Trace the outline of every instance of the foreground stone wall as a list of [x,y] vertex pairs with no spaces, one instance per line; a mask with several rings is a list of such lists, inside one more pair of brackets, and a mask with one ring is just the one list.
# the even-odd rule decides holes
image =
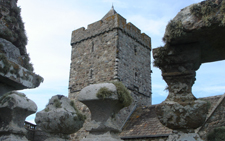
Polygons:
[[138,139],[132,138],[134,139],[130,138],[132,139],[124,139],[122,140],[129,141],[166,141],[168,137],[153,137],[149,138],[142,138]]

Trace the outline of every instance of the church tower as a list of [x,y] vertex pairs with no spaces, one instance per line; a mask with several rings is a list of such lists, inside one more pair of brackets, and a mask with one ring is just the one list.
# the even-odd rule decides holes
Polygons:
[[75,100],[77,105],[82,112],[89,113],[89,111],[86,106],[81,103],[77,102],[77,97],[81,89],[91,84],[113,81],[121,81],[130,91],[133,98],[133,102],[131,106],[124,108],[117,116],[118,124],[122,127],[124,123],[134,108],[151,104],[151,68],[150,63],[151,41],[150,37],[143,33],[131,23],[126,23],[126,19],[117,13],[112,6],[110,11],[100,20],[89,25],[87,29],[83,27],[72,32],[71,44],[72,48],[69,84],[69,98]]

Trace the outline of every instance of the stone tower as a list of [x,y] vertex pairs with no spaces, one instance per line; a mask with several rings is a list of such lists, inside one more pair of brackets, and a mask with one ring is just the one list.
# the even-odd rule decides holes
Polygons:
[[[117,117],[118,123],[122,126],[133,109],[138,106],[151,105],[151,71],[150,62],[151,41],[150,37],[143,33],[131,23],[126,23],[126,19],[117,13],[112,6],[112,9],[100,20],[89,25],[87,29],[83,27],[73,31],[72,34],[71,44],[72,48],[69,87],[69,98],[77,101],[77,96],[81,89],[91,84],[113,81],[121,81],[131,92],[133,99],[133,104],[130,106],[122,110]],[[81,111],[88,114],[89,110],[83,104],[76,102]]]

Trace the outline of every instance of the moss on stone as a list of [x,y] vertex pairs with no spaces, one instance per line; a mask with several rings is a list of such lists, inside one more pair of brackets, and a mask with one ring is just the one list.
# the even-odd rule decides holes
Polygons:
[[157,67],[161,69],[162,67],[163,66],[167,64],[168,63],[170,62],[168,61],[167,61],[166,57],[168,53],[167,47],[162,47],[162,46],[158,48],[157,49],[157,55],[155,59],[154,58],[153,66]]
[[30,59],[29,54],[27,54],[24,59],[24,62],[23,67],[24,67],[28,70],[33,72],[34,70],[33,65],[34,64],[30,63]]
[[19,48],[23,55],[25,54],[24,49],[27,43],[27,39],[26,34],[24,28],[24,23],[22,21],[20,13],[21,11],[20,7],[16,7],[12,8],[8,6],[4,5],[1,8],[0,6],[0,10],[9,12],[9,14],[3,16],[3,18],[2,18],[5,24],[5,26],[0,34],[0,37],[6,39],[11,42],[16,46]]
[[4,72],[2,73],[7,74],[9,72],[11,65],[8,61],[5,55],[1,54],[0,55],[0,61],[2,61],[4,66],[0,67],[0,72]]
[[221,126],[223,127],[218,127],[213,129],[212,131],[207,134],[207,140],[210,141],[221,141],[225,140],[225,126]]
[[175,38],[179,37],[185,34],[185,32],[183,30],[183,26],[181,21],[180,20],[178,21],[171,20],[168,24],[166,28],[168,33],[167,34],[163,39],[164,42],[168,42]]
[[224,14],[225,14],[225,0],[223,0],[221,3],[220,12]]
[[70,103],[71,106],[75,109],[76,113],[77,116],[74,117],[74,121],[83,121],[83,123],[86,119],[86,116],[82,114],[81,113],[76,107],[74,101],[71,100]]
[[117,89],[117,92],[119,100],[120,103],[125,107],[129,106],[132,102],[132,98],[128,90],[123,84],[122,82],[116,81],[115,82],[111,82],[116,86]]
[[0,97],[0,104],[4,104],[6,102],[11,98],[9,97],[7,97],[13,93],[9,92],[5,94]]
[[49,112],[50,111],[49,107],[47,107],[44,109],[45,112]]
[[42,83],[44,80],[44,78],[39,75],[37,75],[36,80],[38,84]]
[[195,15],[196,17],[201,18],[201,19],[207,28],[208,27],[212,25],[212,23],[213,23],[217,21],[220,22],[219,26],[225,26],[225,1],[219,2],[218,4],[214,3],[215,2],[211,0],[207,0],[198,4],[194,4],[194,5],[190,7],[190,10],[191,14]]
[[60,99],[54,99],[53,103],[54,101],[54,106],[57,108],[62,108],[61,105],[62,103],[58,100]]
[[[4,104],[6,102],[12,98],[10,97],[8,97],[12,94],[15,94],[21,97],[25,97],[27,96],[21,93],[8,92],[6,93],[0,97],[0,104]],[[29,99],[26,98],[27,102]]]
[[194,4],[194,5],[190,7],[190,9],[191,13],[197,17],[201,17],[202,15],[201,10],[201,6],[198,4]]
[[104,99],[111,96],[113,92],[108,89],[109,88],[103,87],[99,89],[96,95],[99,99]]

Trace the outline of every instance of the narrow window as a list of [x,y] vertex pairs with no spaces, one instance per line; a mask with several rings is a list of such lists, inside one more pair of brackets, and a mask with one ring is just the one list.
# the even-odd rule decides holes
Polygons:
[[137,48],[138,47],[134,46],[134,52],[136,56],[137,54]]
[[134,78],[135,82],[137,82],[137,79],[138,75],[136,71],[135,73],[135,77]]
[[94,52],[94,43],[92,41],[92,45],[91,52]]
[[139,87],[135,86],[134,85],[134,90],[138,92],[139,91]]
[[94,78],[93,77],[93,69],[90,69],[90,79]]

